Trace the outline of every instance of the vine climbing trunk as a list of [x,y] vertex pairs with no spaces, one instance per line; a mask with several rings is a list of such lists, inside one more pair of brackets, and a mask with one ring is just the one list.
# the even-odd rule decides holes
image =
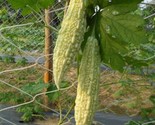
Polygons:
[[[44,83],[49,83],[53,81],[53,74],[52,76],[53,72],[52,74],[53,68],[53,56],[52,58],[53,48],[52,33],[51,29],[49,27],[52,20],[52,15],[51,17],[50,9],[45,9],[45,66],[44,79]],[[44,102],[47,107],[48,105],[48,101],[47,96],[44,96]],[[46,91],[45,89],[44,91]]]

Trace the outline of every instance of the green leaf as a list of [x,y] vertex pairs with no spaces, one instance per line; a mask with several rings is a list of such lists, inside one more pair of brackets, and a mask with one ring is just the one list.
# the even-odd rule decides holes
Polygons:
[[123,67],[124,69],[125,64],[124,60],[121,55],[120,55],[116,53],[117,54],[113,54],[113,56],[111,58],[110,63],[111,67],[115,70],[120,70],[118,71],[122,72],[124,71]]
[[143,66],[148,66],[147,62],[143,60],[139,60],[133,57],[125,56],[124,59],[128,65],[132,65],[130,66],[139,68]]
[[[111,67],[116,70],[123,71],[123,67],[126,65],[128,60],[125,59],[124,55],[126,55],[129,51],[128,46],[131,44],[138,46],[142,43],[147,42],[146,32],[145,31],[143,27],[144,27],[144,20],[140,16],[129,13],[128,13],[130,9],[126,9],[126,7],[129,5],[125,4],[117,4],[115,5],[109,6],[104,9],[98,14],[96,15],[98,16],[96,20],[96,36],[100,42],[100,46],[102,61]],[[135,64],[139,66],[139,62]],[[143,64],[142,62],[140,65]]]
[[22,10],[22,14],[27,15],[25,14],[29,14],[35,11],[37,12],[41,10],[42,9],[48,8],[49,6],[53,5],[53,4],[55,0],[9,0],[7,1],[11,4],[14,9],[20,9]]
[[[126,14],[120,15],[118,11],[106,10],[102,12],[102,15],[101,22],[105,31],[109,34],[118,39],[120,40],[118,41],[122,41],[126,43],[132,43],[136,45],[139,45],[141,43],[147,42],[146,35],[146,33],[143,28],[144,24],[143,18],[137,15],[130,14]],[[118,15],[115,14],[111,14],[115,12],[116,13],[118,12]]]
[[38,83],[31,83],[24,85],[21,89],[26,92],[33,95],[39,93],[43,91],[43,89],[48,87],[48,84],[47,84],[40,82]]
[[33,111],[34,109],[34,113],[41,113],[42,111],[42,109],[40,105],[36,104],[35,104],[33,108],[34,108]]
[[84,0],[84,3],[85,7],[96,6],[97,2],[96,0]]
[[[53,5],[55,0],[38,0],[38,4],[39,4],[41,8],[47,8],[52,5]],[[45,1],[46,1],[46,2],[45,3]]]
[[[56,92],[55,92],[47,94],[48,97],[51,102],[57,101],[60,95],[60,92],[58,91]],[[50,85],[47,90],[49,93],[49,91],[53,91],[57,90],[57,86],[56,88],[55,84],[50,84]]]
[[95,12],[95,8],[94,10],[95,6],[96,8],[97,2],[96,0],[84,0],[84,4],[86,9],[86,13],[90,18]]
[[69,86],[69,82],[65,81],[64,81],[60,84],[60,88],[65,88]]
[[115,5],[122,4],[126,4],[130,6],[130,8],[127,8],[133,11],[134,10],[137,8],[137,4],[138,4],[144,0],[111,0],[111,2],[108,1],[110,0],[97,0],[98,4],[101,8],[103,8],[107,6]]
[[[51,102],[57,101],[61,94],[60,91],[55,91],[57,92],[51,92],[53,93],[46,94]],[[50,85],[47,89],[48,93],[49,91],[53,91],[57,90],[57,88],[55,84],[53,83],[54,84],[50,84]],[[60,88],[65,88],[69,86],[68,82],[63,82],[60,84]]]
[[28,1],[24,0],[8,0],[8,1],[12,6],[14,9],[25,8],[27,4],[29,1],[29,0]]
[[32,118],[32,116],[33,112],[29,111],[31,112],[27,112],[22,115],[21,119],[26,122],[30,121]]
[[98,31],[99,29],[100,35],[100,41],[101,53],[102,61],[113,68],[114,69],[121,71],[123,71],[123,68],[125,65],[123,58],[121,55],[122,54],[127,52],[127,50],[124,44],[121,44],[121,42],[117,41],[118,40],[114,38],[107,34],[103,27],[103,25],[100,25]]
[[151,95],[153,96],[150,96],[150,100],[155,106],[155,95]]

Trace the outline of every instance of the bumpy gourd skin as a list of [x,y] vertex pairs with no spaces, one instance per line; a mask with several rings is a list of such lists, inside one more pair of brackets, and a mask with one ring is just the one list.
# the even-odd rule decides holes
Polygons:
[[55,83],[58,89],[59,89],[59,85],[60,83],[63,79],[64,75],[74,60],[77,54],[80,47],[81,43],[83,40],[84,34],[86,30],[86,22],[85,13],[85,9],[84,5],[83,0],[70,0],[70,3],[67,11],[62,22],[61,26],[56,43],[56,45],[54,49],[53,62],[53,72]]
[[79,71],[78,82],[77,95],[75,103],[76,103],[75,108],[75,117],[76,125],[91,125],[96,108],[98,100],[99,83],[100,71],[100,59],[99,48],[97,40],[93,37],[92,36],[88,38],[86,45],[84,49],[82,58]]

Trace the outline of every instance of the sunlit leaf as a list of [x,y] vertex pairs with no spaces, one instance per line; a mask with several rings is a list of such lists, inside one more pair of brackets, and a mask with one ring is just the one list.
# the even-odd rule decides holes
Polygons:
[[[123,67],[127,64],[128,64],[126,58],[123,56],[129,52],[128,47],[131,44],[138,46],[142,43],[147,42],[146,33],[144,29],[144,22],[142,18],[140,16],[129,13],[132,10],[125,7],[129,6],[125,3],[126,4],[116,4],[115,2],[115,5],[105,7],[98,15],[98,17],[96,23],[96,27],[97,37],[100,42],[101,52],[102,61],[114,69],[116,69],[120,71],[123,71]],[[143,65],[143,63],[139,63],[142,61],[140,60],[136,60],[140,62],[136,63],[131,61],[130,64],[137,65]]]
[[109,65],[114,69],[116,69],[122,71],[124,66],[125,66],[125,63],[122,56],[120,55],[122,54],[126,52],[127,52],[127,51],[124,45],[119,42],[117,42],[117,39],[111,37],[110,35],[106,34],[106,33],[103,27],[102,26],[101,24],[99,31],[100,30],[101,35],[100,33],[101,49],[101,55],[103,62]]
[[[119,14],[119,11],[109,10],[106,9],[106,10],[102,12],[102,15],[101,22],[103,26],[103,27],[107,33],[115,37],[121,41],[129,43],[138,44],[143,42],[143,43],[147,41],[145,32],[143,27],[144,25],[143,19],[140,16],[136,15],[130,14],[117,15],[117,13]],[[113,14],[114,13],[116,14]]]

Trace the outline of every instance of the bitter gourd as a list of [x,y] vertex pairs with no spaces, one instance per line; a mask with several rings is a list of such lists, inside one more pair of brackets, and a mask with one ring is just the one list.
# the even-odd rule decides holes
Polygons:
[[75,103],[75,117],[76,125],[91,125],[94,114],[95,113],[98,99],[99,84],[100,70],[100,61],[99,48],[97,40],[93,37],[91,35],[88,39],[84,49],[82,58],[79,70],[78,83],[77,91],[77,95]]
[[55,83],[58,89],[59,89],[59,85],[63,78],[67,70],[70,66],[74,60],[77,54],[80,47],[81,43],[83,40],[84,34],[86,30],[86,26],[85,9],[83,0],[70,0],[69,6],[67,11],[65,15],[61,25],[61,29],[59,30],[58,37],[56,41],[56,45],[54,49],[53,62],[53,72]]

